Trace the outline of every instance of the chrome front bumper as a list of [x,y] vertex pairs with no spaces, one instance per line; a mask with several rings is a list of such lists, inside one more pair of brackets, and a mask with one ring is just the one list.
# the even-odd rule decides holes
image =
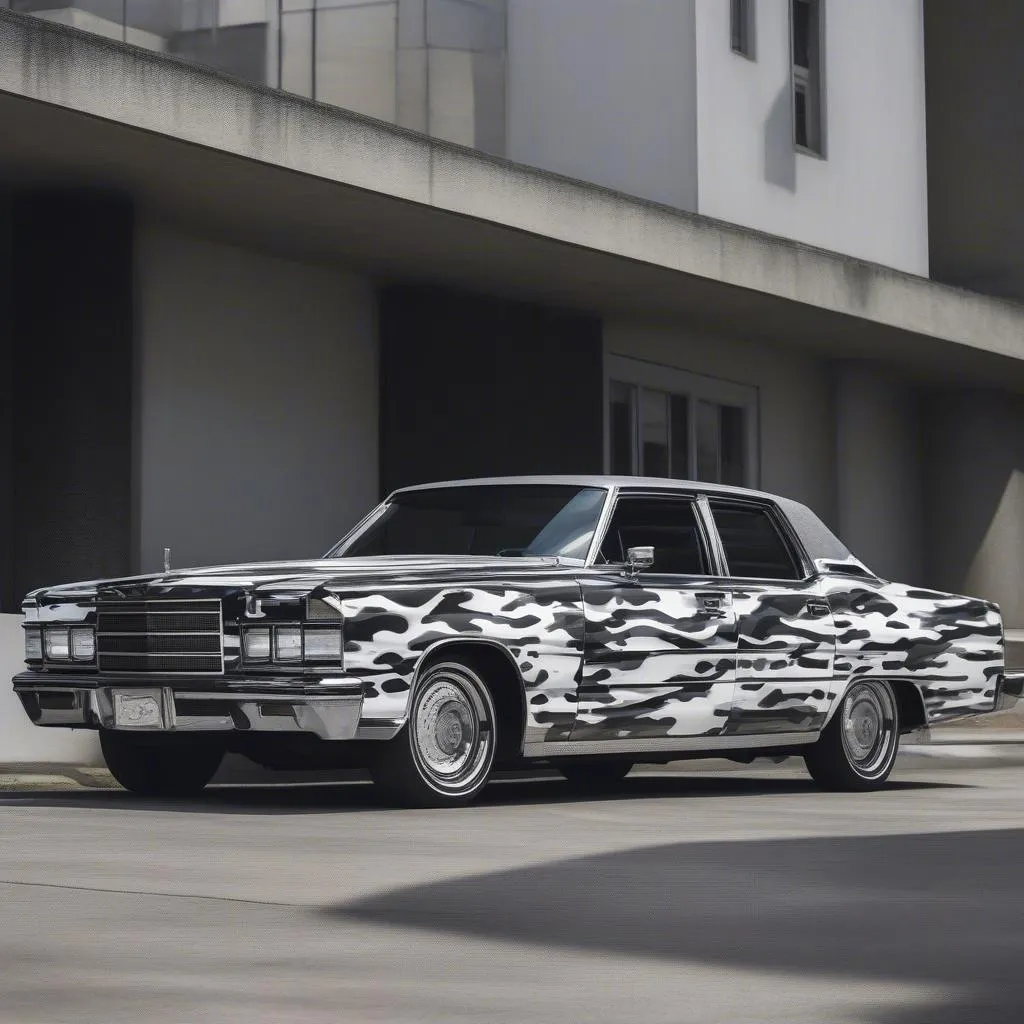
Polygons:
[[[209,678],[174,678],[120,679],[48,672],[25,672],[13,678],[14,687],[30,719],[38,726],[117,729],[125,731],[184,732],[240,731],[239,732],[311,733],[325,740],[388,739],[396,734],[402,723],[376,720],[362,721],[363,683],[350,677],[218,679],[213,689]],[[115,719],[115,695],[152,696],[158,709],[158,724],[128,725]]]
[[1024,693],[1024,673],[1014,672],[1005,674],[998,679],[996,690],[995,711],[1000,711],[1012,709]]

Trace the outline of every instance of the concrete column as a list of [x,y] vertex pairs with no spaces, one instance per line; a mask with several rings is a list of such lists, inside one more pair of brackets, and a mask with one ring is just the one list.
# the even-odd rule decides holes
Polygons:
[[836,460],[838,533],[852,551],[880,576],[901,582],[923,584],[924,569],[924,544],[922,520],[922,469],[917,391],[871,362],[837,362],[835,369]]
[[43,190],[15,194],[11,209],[12,237],[13,447],[14,588],[17,600],[36,585],[119,575],[130,570],[132,527],[132,406],[134,319],[133,296],[133,210],[130,201],[118,195],[90,189]]
[[9,206],[5,196],[0,195],[0,615],[18,610],[18,598],[15,592],[13,576],[13,494],[14,488],[13,465],[13,353],[12,349],[10,231]]
[[935,393],[928,400],[926,420],[926,475],[929,582],[942,589],[986,598],[1000,603],[1008,629],[1024,628],[1024,398],[995,391],[964,391]]

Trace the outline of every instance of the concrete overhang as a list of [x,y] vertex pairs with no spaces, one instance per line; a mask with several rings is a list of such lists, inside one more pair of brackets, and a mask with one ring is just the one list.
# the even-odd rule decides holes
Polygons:
[[670,321],[760,341],[812,348],[832,358],[883,358],[917,379],[996,386],[1024,392],[1024,308],[908,275],[493,158],[311,101],[250,85],[177,60],[0,10],[0,176],[11,185],[85,184],[124,189],[145,211],[206,235],[261,247],[300,260],[349,265],[381,278],[423,281],[466,287],[611,315]]

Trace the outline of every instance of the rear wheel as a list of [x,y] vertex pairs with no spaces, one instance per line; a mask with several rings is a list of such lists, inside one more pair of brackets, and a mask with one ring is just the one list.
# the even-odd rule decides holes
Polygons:
[[890,683],[879,680],[861,680],[851,684],[835,714],[820,738],[805,754],[805,761],[812,778],[825,789],[840,791],[866,791],[880,788],[887,780],[895,763],[899,742],[899,718],[898,703]]
[[596,790],[607,789],[622,781],[633,767],[633,762],[628,760],[573,758],[556,762],[555,767],[573,787],[583,790]]
[[392,799],[407,806],[428,807],[456,806],[467,803],[477,796],[489,780],[496,752],[496,718],[495,705],[489,689],[473,666],[463,661],[447,661],[428,666],[418,681],[411,700],[409,721],[397,737],[374,751],[370,766],[372,778]]
[[215,774],[223,758],[225,748],[217,741],[173,738],[173,742],[162,736],[139,736],[111,730],[100,730],[101,749],[108,769],[119,784],[131,792],[148,797],[187,797],[201,792]]

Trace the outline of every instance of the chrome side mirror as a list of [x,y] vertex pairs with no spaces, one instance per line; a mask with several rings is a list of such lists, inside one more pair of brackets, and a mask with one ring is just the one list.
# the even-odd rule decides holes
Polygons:
[[655,550],[653,546],[639,546],[635,547],[630,547],[627,552],[627,563],[629,574],[635,576],[640,572],[648,569],[654,564],[655,558]]

